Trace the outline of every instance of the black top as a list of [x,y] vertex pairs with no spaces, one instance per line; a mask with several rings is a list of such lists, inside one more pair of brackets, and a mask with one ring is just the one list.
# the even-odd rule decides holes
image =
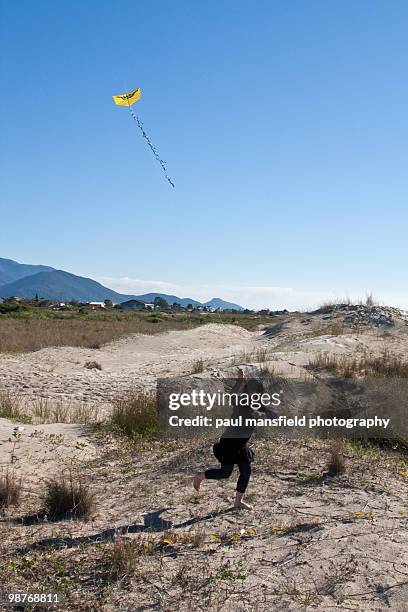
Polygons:
[[[231,416],[232,424],[225,429],[219,441],[219,449],[226,458],[225,463],[236,463],[250,461],[252,460],[247,444],[253,433],[255,428],[253,425],[246,425],[246,419],[251,418],[256,418],[258,412],[270,412],[269,407],[261,407],[259,411],[255,411],[250,407],[245,405],[241,405],[239,401],[233,403],[233,408]],[[230,392],[239,395],[243,390],[246,380],[238,380]],[[237,423],[240,416],[242,424],[233,425]]]

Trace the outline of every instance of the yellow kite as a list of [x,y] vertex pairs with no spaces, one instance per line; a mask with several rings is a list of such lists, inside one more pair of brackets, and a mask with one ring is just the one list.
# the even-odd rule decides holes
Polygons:
[[122,94],[112,96],[114,101],[116,105],[125,106],[130,106],[141,98],[141,94],[140,87],[128,93]]
[[112,96],[116,105],[128,107],[131,115],[141,132],[143,137],[146,141],[158,163],[159,163],[163,171],[165,177],[169,184],[174,188],[175,186],[173,182],[170,178],[167,172],[166,163],[161,158],[152,142],[147,134],[139,117],[133,112],[132,105],[141,98],[141,94],[140,87],[130,92]]

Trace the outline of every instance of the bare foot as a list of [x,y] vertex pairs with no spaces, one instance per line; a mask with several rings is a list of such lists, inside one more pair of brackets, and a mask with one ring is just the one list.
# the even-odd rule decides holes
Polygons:
[[249,504],[245,502],[241,501],[237,503],[234,503],[234,508],[237,509],[242,509],[251,510],[254,508]]
[[202,481],[204,478],[204,474],[202,473],[197,473],[194,478],[192,483],[194,488],[197,492],[199,492]]

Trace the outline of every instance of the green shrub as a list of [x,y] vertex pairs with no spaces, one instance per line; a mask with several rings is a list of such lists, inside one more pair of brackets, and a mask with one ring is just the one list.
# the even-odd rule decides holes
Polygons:
[[204,370],[204,363],[202,357],[195,362],[193,364],[192,373],[195,374],[202,373]]
[[13,313],[21,312],[27,310],[27,308],[24,304],[17,302],[13,302],[11,303],[0,303],[0,314],[4,314],[5,315]]

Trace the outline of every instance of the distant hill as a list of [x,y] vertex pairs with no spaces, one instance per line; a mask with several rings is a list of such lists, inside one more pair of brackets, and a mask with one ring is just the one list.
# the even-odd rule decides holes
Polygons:
[[6,297],[17,296],[29,298],[34,298],[37,293],[40,298],[52,300],[75,301],[103,301],[108,298],[114,302],[122,302],[135,296],[122,295],[110,289],[91,279],[79,276],[60,270],[54,270],[50,272],[43,272],[23,278],[15,282],[6,285],[0,286],[0,293],[1,297]]
[[13,260],[0,258],[0,286],[17,281],[18,280],[42,272],[49,272],[55,270],[54,268],[48,266],[40,265],[21,264]]
[[154,298],[159,297],[165,299],[170,306],[174,303],[177,303],[186,308],[190,303],[194,306],[202,306],[201,302],[198,301],[191,298],[181,298],[177,296],[164,294],[160,293],[156,293],[152,292],[153,293],[149,293],[137,296],[137,299],[142,300],[148,302],[154,302]]
[[[29,298],[35,298],[36,294],[40,298],[52,300],[85,302],[92,301],[102,301],[108,299],[115,303],[121,303],[131,299],[141,300],[152,303],[157,296],[166,300],[169,305],[177,303],[184,307],[190,304],[194,306],[205,306],[214,308],[242,310],[241,306],[215,298],[204,304],[191,298],[181,298],[177,296],[160,293],[150,293],[137,296],[121,294],[104,286],[92,279],[75,275],[64,271],[45,266],[35,266],[20,264],[11,260],[0,259],[0,273],[4,269],[4,278],[13,274],[20,276],[15,280],[5,283],[0,283],[0,297],[4,298],[14,296]],[[20,277],[25,270],[26,276]]]
[[237,304],[232,303],[225,301],[220,298],[213,298],[209,301],[204,303],[203,306],[206,306],[212,308],[226,310],[243,310],[243,307]]
[[224,310],[228,309],[243,310],[242,306],[233,303],[227,302],[219,298],[212,298],[210,301],[203,303],[191,298],[181,298],[177,296],[151,292],[143,295],[137,296],[137,299],[152,303],[156,297],[160,297],[164,299],[171,305],[177,303],[184,307],[186,307],[191,304],[195,307],[202,306],[206,306],[210,308],[219,308]]

